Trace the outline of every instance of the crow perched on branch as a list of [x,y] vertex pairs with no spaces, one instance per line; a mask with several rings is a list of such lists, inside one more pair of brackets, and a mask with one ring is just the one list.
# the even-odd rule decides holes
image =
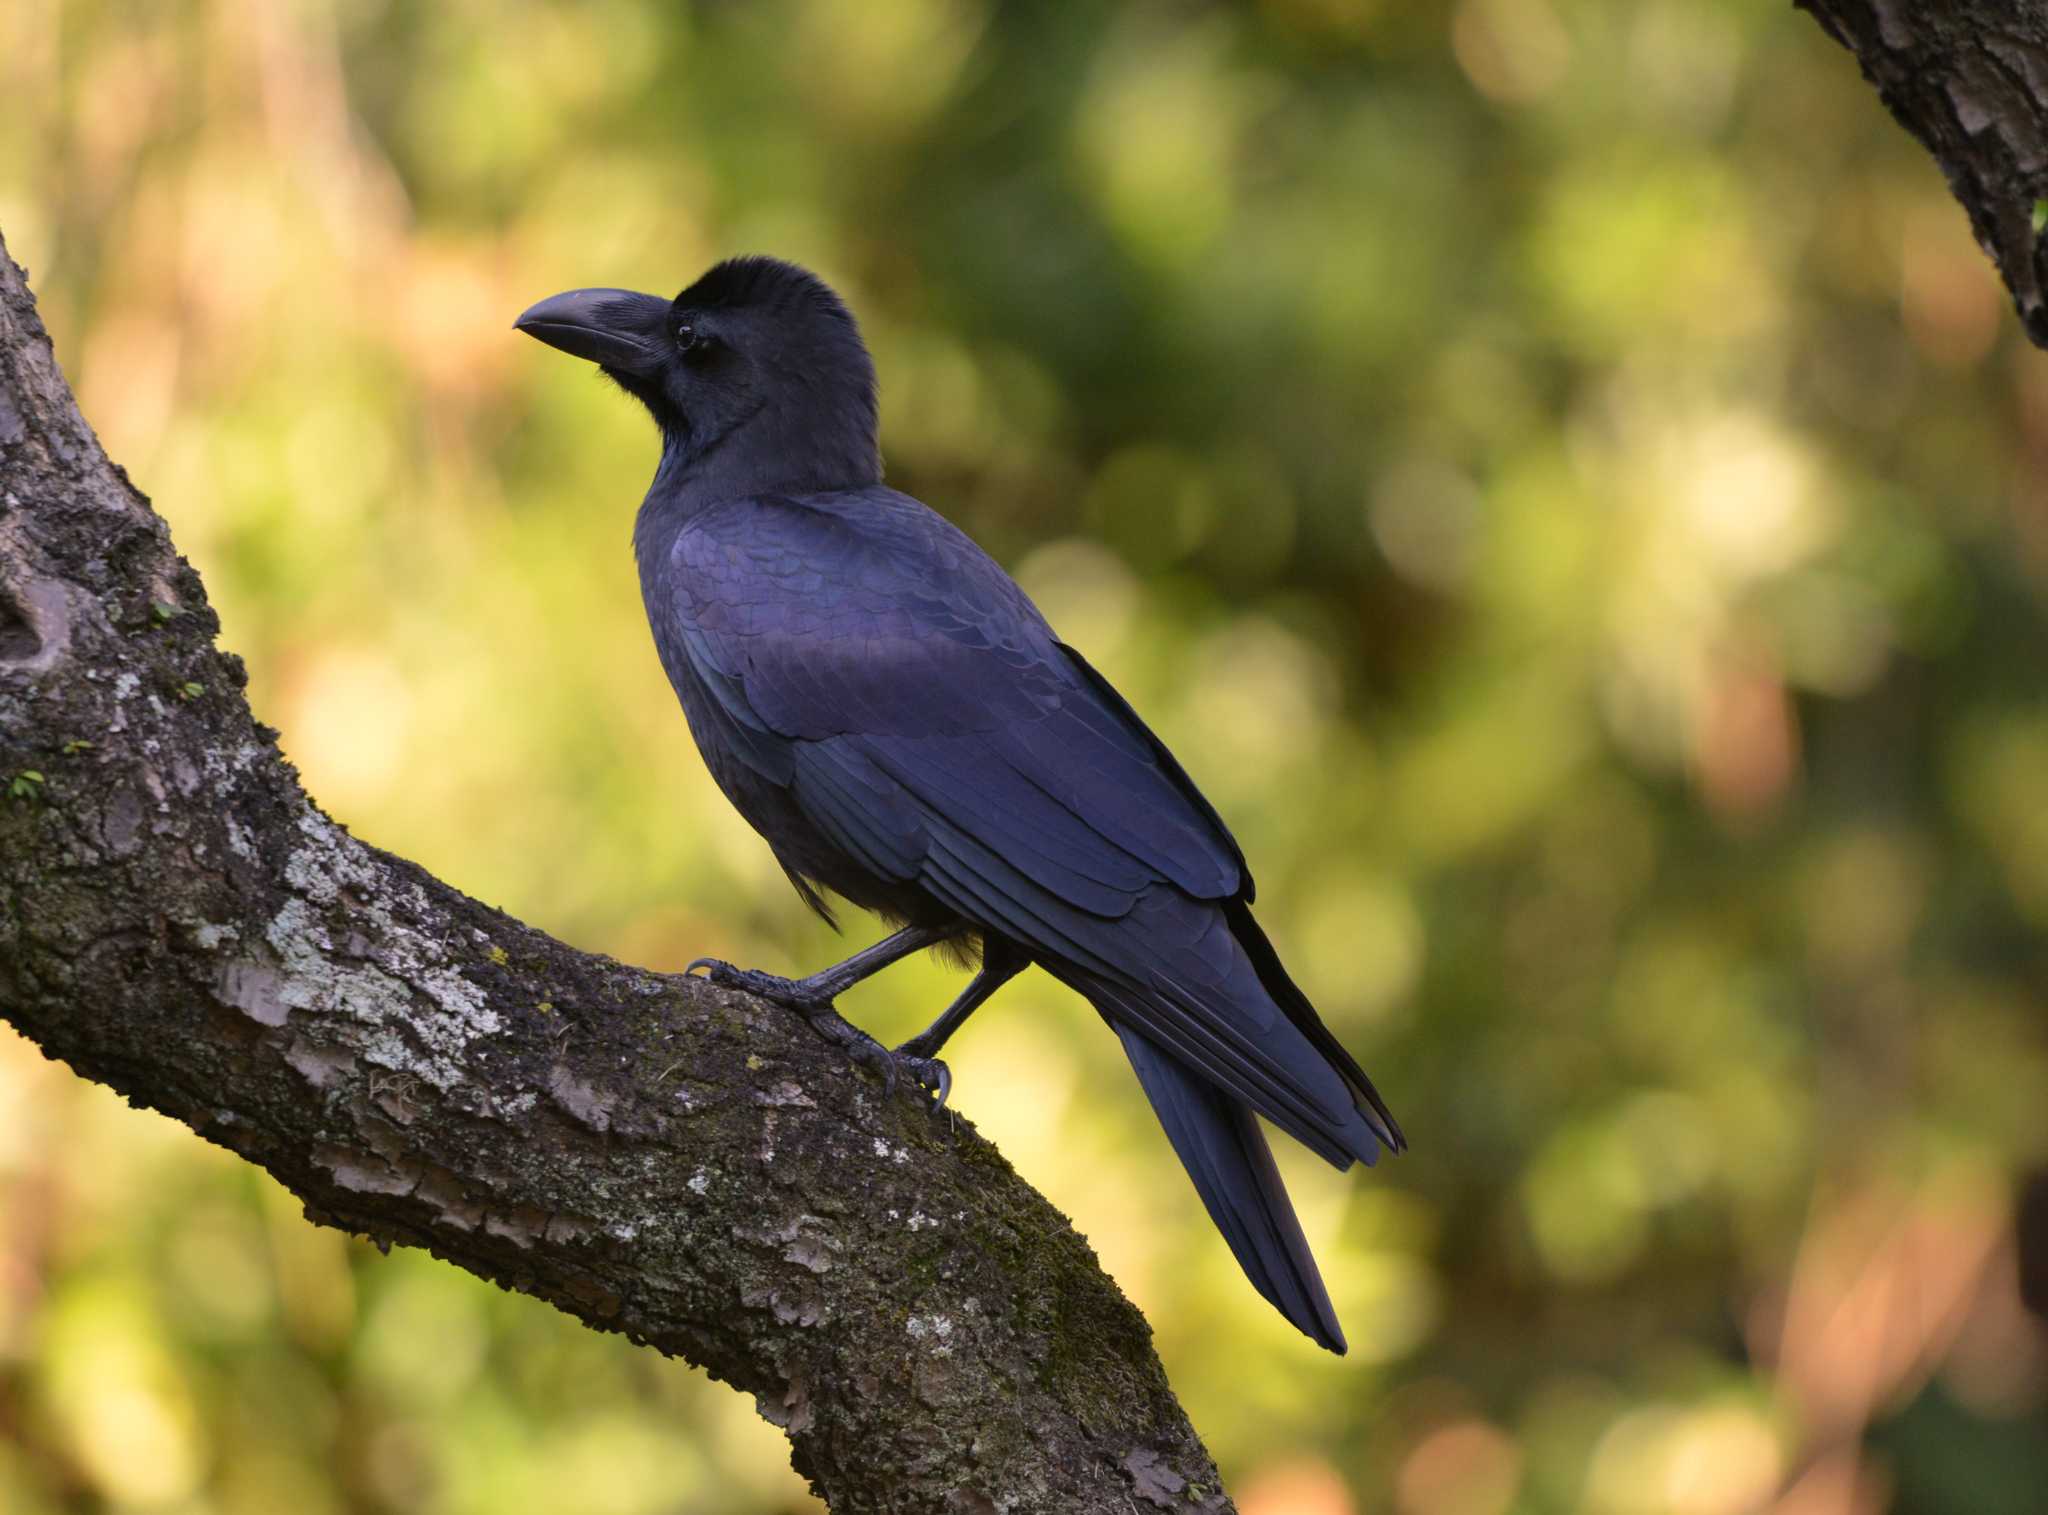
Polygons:
[[[825,283],[796,266],[759,256],[721,262],[673,300],[615,289],[572,290],[530,307],[517,329],[598,365],[655,416],[663,451],[633,534],[645,603],[659,654],[712,776],[770,847],[803,898],[829,920],[823,889],[901,925],[894,935],[827,970],[797,981],[700,959],[711,978],[797,1010],[893,1080],[900,1065],[944,1100],[950,1080],[936,1056],[948,1037],[1006,980],[1034,962],[1087,998],[1115,1031],[1177,1153],[1252,1284],[1301,1330],[1336,1353],[1345,1341],[1257,1120],[1260,1115],[1341,1169],[1405,1142],[1372,1084],[1291,980],[1251,913],[1253,883],[1237,842],[1173,757],[1102,675],[1059,639],[1007,573],[946,519],[881,483],[874,368],[850,312]],[[932,1026],[892,1054],[831,1013],[837,993],[920,947],[978,943],[980,972]]]

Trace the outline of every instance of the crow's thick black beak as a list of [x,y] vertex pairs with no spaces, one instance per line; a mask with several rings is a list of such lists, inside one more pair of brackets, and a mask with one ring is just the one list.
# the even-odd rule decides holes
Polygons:
[[515,321],[515,328],[545,343],[609,369],[638,374],[650,373],[661,361],[665,323],[671,302],[659,297],[619,289],[595,288],[564,292],[534,304]]

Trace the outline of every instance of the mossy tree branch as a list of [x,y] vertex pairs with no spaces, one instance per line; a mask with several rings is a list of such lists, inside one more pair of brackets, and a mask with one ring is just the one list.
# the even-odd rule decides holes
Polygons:
[[1228,1510],[1214,1466],[1170,1392],[1144,1323],[1068,1225],[966,1122],[932,1122],[906,1092],[892,1100],[798,1019],[763,1003],[571,949],[349,835],[316,808],[244,700],[241,662],[213,645],[218,622],[160,518],[100,449],[64,382],[21,272],[0,248],[0,1015],[54,1057],[258,1164],[300,1196],[311,1219],[436,1256],[694,1364],[747,1392],[790,1437],[794,1464],[837,1512]]

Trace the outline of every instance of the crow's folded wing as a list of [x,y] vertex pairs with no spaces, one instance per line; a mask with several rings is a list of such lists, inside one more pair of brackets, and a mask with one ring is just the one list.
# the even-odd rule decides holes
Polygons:
[[965,535],[909,497],[877,489],[823,496],[755,499],[715,507],[678,534],[665,578],[667,628],[724,717],[774,757],[761,776],[787,786],[806,815],[843,850],[879,874],[916,883],[963,914],[1096,981],[1123,986],[1122,1011],[1154,1042],[1336,1162],[1373,1153],[1343,1079],[1262,990],[1218,903],[1249,899],[1251,886],[1238,846],[1177,764],[1109,686],[1059,642],[1020,588]]
[[1241,855],[1225,829],[1128,709],[1104,699],[1092,674],[1060,645],[1021,589],[965,536],[916,501],[879,489],[800,499],[749,500],[719,507],[686,527],[673,548],[674,631],[713,698],[736,725],[797,743],[797,789],[816,788],[819,818],[842,825],[898,877],[922,851],[914,832],[940,817],[988,844],[1039,883],[1101,915],[1122,915],[1136,893],[1160,878],[1198,898],[1234,898],[1246,887]]

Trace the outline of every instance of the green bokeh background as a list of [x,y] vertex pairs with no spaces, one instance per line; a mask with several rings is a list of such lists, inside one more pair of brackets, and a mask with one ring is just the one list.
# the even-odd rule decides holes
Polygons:
[[[1812,21],[1775,0],[1339,0],[1000,7],[978,0],[789,3],[11,0],[0,6],[0,217],[92,422],[172,525],[313,794],[359,833],[578,945],[669,969],[700,953],[805,970],[840,952],[703,775],[643,629],[626,537],[655,455],[646,420],[590,373],[508,330],[530,300],[578,284],[677,289],[719,255],[767,250],[814,265],[849,296],[878,355],[890,476],[978,535],[1154,723],[1237,829],[1283,955],[1404,1118],[1413,1154],[1349,1178],[1282,1156],[1354,1347],[1344,1361],[1313,1351],[1241,1281],[1093,1014],[1038,975],[1010,987],[954,1047],[957,1102],[1070,1215],[1153,1322],[1165,1364],[1249,1515],[2022,1514],[2048,1505],[2048,1342],[2016,1291],[2014,1195],[2048,1159],[2048,359],[2026,346],[1939,175]],[[0,1038],[0,1511],[655,1515],[816,1508],[744,1397],[434,1262],[315,1231],[268,1179]],[[958,975],[920,960],[850,998],[849,1012],[893,1040],[944,1003]]]

